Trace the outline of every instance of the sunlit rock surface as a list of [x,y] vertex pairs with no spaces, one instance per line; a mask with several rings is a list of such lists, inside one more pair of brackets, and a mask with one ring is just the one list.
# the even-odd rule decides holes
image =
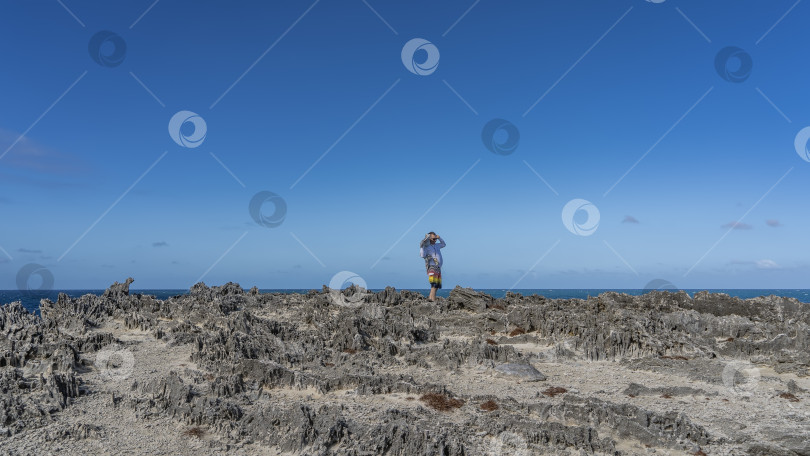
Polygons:
[[585,300],[555,300],[511,293],[499,300],[471,289],[457,288],[433,304],[417,293],[389,288],[375,294],[355,287],[342,291],[327,289],[301,294],[261,293],[230,283],[216,288],[197,283],[187,294],[163,300],[128,292],[132,279],[112,285],[103,295],[42,301],[40,318],[27,313],[18,302],[0,306],[0,454],[293,454],[312,455],[749,454],[810,455],[810,304],[774,296],[743,300],[720,294],[654,292],[640,297],[608,292]]

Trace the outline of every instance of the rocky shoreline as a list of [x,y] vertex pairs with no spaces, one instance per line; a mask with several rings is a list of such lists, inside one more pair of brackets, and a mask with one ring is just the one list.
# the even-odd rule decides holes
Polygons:
[[653,292],[639,297],[609,292],[584,300],[556,300],[510,293],[500,299],[459,287],[433,304],[418,293],[387,288],[376,294],[354,287],[341,291],[326,289],[305,294],[262,293],[231,283],[213,288],[199,282],[187,294],[163,300],[129,292],[132,279],[114,284],[102,294],[41,301],[41,318],[27,312],[19,302],[0,306],[0,454],[59,454],[466,455],[609,454],[810,455],[810,304],[775,296],[743,300],[722,294]]

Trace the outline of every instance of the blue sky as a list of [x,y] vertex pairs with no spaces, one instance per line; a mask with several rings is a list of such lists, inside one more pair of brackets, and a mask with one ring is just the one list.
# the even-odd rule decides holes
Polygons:
[[[796,151],[793,139],[810,124],[807,43],[803,33],[810,5],[792,0],[756,1],[644,0],[383,2],[378,0],[241,2],[141,1],[107,3],[64,0],[0,3],[0,100],[0,289],[16,289],[18,272],[32,262],[51,272],[55,288],[101,288],[132,275],[136,288],[187,288],[201,278],[209,285],[233,281],[262,288],[319,288],[341,271],[352,271],[370,287],[425,288],[424,266],[416,247],[425,232],[434,231],[446,238],[444,287],[507,288],[641,288],[658,277],[683,288],[807,288],[808,164]],[[198,147],[183,147],[169,135],[169,120],[180,111],[194,112],[205,121],[206,135]],[[519,131],[519,144],[511,154],[493,154],[481,139],[485,124],[503,118]],[[403,65],[402,48],[415,37],[428,41],[439,51],[438,67],[416,74]],[[285,215],[270,202],[261,206],[261,214],[282,221],[271,228],[257,223],[247,207],[258,192],[273,192],[285,201]],[[597,225],[589,236],[576,235],[562,221],[563,208],[573,199],[588,200],[598,211],[598,224],[581,209],[569,217],[569,227]],[[717,54],[733,45],[753,62],[749,72],[735,56],[720,64],[740,81],[725,80],[716,67]],[[108,40],[90,56],[91,39],[103,30]],[[501,128],[491,141],[502,145],[509,135]],[[118,43],[124,61],[110,62]],[[428,55],[423,48],[412,59],[419,65]],[[192,135],[194,128],[185,123],[178,135]]]

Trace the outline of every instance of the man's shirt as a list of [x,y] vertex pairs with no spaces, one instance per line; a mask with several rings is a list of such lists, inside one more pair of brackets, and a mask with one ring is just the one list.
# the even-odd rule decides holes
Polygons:
[[430,258],[430,265],[437,265],[441,268],[443,261],[440,249],[446,246],[443,238],[439,238],[434,244],[428,244],[420,248],[420,256],[423,258]]

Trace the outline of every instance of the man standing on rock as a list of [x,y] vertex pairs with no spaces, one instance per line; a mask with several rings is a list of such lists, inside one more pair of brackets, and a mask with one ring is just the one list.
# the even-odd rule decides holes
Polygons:
[[444,240],[434,232],[430,231],[425,237],[420,244],[420,256],[425,259],[425,264],[428,276],[430,286],[429,301],[435,301],[436,294],[436,290],[441,288],[441,276],[442,256],[440,250],[446,245]]

